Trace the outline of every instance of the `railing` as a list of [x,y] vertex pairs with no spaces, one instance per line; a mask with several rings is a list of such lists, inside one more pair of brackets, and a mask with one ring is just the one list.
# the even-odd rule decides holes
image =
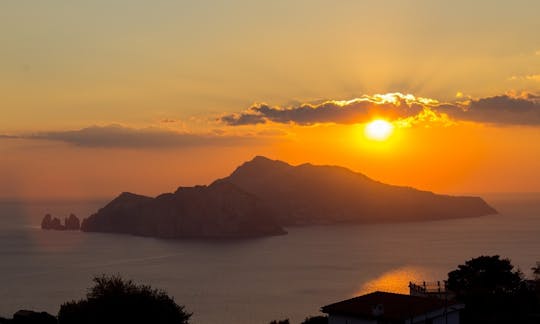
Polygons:
[[444,281],[428,282],[423,281],[425,282],[410,282],[409,284],[409,288],[413,291],[420,293],[428,294],[431,293],[442,293],[446,292],[446,282]]

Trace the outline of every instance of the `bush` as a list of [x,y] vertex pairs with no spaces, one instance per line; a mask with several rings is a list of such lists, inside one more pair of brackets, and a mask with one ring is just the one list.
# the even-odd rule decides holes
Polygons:
[[279,321],[274,320],[269,323],[270,324],[290,324],[290,323],[289,319],[285,319],[283,320],[277,320]]
[[300,324],[328,324],[328,317],[324,316],[310,316],[312,317],[308,317]]
[[448,274],[448,289],[456,294],[458,300],[465,303],[464,322],[473,323],[483,322],[500,323],[523,322],[525,317],[535,308],[536,300],[535,294],[529,287],[522,274],[519,270],[515,270],[509,259],[502,259],[497,255],[492,256],[481,256],[467,261],[456,269]]
[[154,289],[146,285],[136,285],[130,280],[124,280],[118,276],[110,276],[102,275],[93,279],[94,285],[87,293],[86,299],[68,302],[61,306],[58,316],[58,324],[65,324],[131,323],[188,324],[191,314],[187,312],[162,290]]

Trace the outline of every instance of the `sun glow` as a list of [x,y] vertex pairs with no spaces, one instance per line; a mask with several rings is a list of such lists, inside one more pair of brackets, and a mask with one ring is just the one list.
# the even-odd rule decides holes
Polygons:
[[365,128],[365,135],[370,139],[378,141],[383,141],[389,138],[393,132],[394,126],[387,121],[381,119],[377,119],[367,124]]
[[407,266],[399,268],[384,273],[380,276],[369,281],[363,284],[359,290],[352,295],[356,296],[368,293],[374,291],[380,291],[398,293],[406,294],[409,293],[408,282],[420,282],[425,279],[434,277],[425,269],[420,267]]

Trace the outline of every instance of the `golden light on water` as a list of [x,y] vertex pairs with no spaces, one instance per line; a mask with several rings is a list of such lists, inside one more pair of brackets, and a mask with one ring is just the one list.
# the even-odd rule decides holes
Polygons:
[[426,270],[416,267],[404,267],[389,271],[376,278],[365,283],[354,295],[355,296],[366,294],[376,291],[380,291],[397,293],[408,294],[409,292],[409,282],[420,282],[426,280],[431,279]]
[[381,119],[377,119],[367,124],[365,128],[365,135],[370,139],[379,141],[383,141],[389,138],[393,132],[394,126],[390,122]]

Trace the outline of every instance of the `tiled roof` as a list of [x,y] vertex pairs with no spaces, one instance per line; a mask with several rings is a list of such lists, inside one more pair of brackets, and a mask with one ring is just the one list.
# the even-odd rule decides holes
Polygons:
[[[381,318],[391,320],[404,320],[434,311],[455,305],[455,302],[446,301],[442,299],[421,297],[377,291],[369,294],[342,301],[322,307],[322,312],[329,314],[345,315],[362,318]],[[383,310],[383,314],[378,317],[374,315],[373,311],[378,305],[382,305]]]

